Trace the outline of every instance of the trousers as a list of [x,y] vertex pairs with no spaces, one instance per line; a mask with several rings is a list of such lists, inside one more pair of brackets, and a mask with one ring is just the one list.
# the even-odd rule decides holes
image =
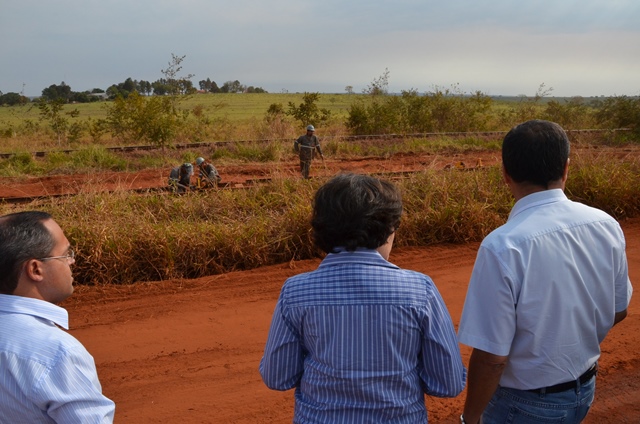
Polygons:
[[311,160],[305,161],[301,160],[300,163],[300,168],[302,176],[306,179],[310,178],[309,177],[310,170]]
[[586,416],[594,400],[596,376],[573,389],[557,393],[536,393],[522,390],[500,387],[496,391],[484,412],[482,418],[483,424],[512,424],[569,423],[580,423]]

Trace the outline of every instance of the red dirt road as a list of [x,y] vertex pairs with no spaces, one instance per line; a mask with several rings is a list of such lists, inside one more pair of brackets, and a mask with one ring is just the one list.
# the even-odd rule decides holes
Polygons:
[[[80,287],[64,305],[70,312],[71,333],[82,341],[95,358],[104,393],[116,402],[116,423],[247,423],[290,423],[293,415],[293,392],[274,392],[264,387],[258,372],[258,366],[266,339],[272,312],[282,284],[287,277],[316,268],[320,260],[309,260],[187,281],[167,281],[123,287]],[[594,406],[586,423],[640,423],[640,313],[640,294],[632,298],[629,317],[612,330],[603,344]],[[400,266],[424,272],[434,279],[457,326],[478,243],[471,244],[399,249],[392,251],[390,260]],[[464,401],[464,393],[454,399],[427,398],[430,423],[456,423]],[[632,282],[640,282],[640,218],[622,222],[628,242],[628,255]],[[464,363],[468,363],[469,349],[462,345]]]

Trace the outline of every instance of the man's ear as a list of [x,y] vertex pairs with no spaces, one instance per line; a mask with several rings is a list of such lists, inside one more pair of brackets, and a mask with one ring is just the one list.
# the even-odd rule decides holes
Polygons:
[[563,175],[563,182],[567,182],[566,181],[568,177],[569,168],[570,162],[570,158],[567,158]]
[[503,180],[509,186],[512,180],[511,178],[506,171],[506,170],[503,163],[503,165],[501,167],[502,172]]
[[28,278],[34,281],[38,282],[44,280],[44,275],[43,262],[36,259],[31,259],[25,263],[25,272]]

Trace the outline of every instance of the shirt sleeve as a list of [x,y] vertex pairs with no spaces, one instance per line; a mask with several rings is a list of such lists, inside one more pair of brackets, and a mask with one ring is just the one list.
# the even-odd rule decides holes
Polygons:
[[633,291],[628,272],[628,263],[626,253],[626,241],[623,232],[618,226],[620,234],[621,245],[619,261],[615,284],[615,313],[621,312],[627,309],[631,299]]
[[319,140],[316,136],[315,139],[315,146],[319,154],[322,155],[322,152]]
[[516,306],[515,289],[510,282],[511,278],[503,265],[491,251],[481,246],[472,272],[460,322],[458,336],[460,343],[497,355],[508,356],[516,330]]
[[103,395],[92,356],[81,345],[76,348],[61,352],[59,358],[49,372],[44,375],[35,388],[36,403],[56,422],[69,424],[112,423],[114,418],[115,406],[114,402]]
[[419,372],[424,392],[432,396],[443,397],[455,397],[464,389],[466,381],[466,370],[463,364],[454,327],[449,313],[440,294],[434,286],[431,301],[428,307],[428,311],[421,325],[423,334],[421,353],[419,364]]
[[298,332],[293,327],[283,314],[284,309],[282,295],[281,295],[274,312],[264,354],[259,367],[260,373],[264,382],[270,389],[279,390],[287,390],[297,386],[303,373],[304,357],[304,352]]

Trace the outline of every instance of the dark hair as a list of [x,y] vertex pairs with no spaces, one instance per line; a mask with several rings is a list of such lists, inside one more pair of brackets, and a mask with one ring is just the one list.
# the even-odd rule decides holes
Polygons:
[[45,257],[54,249],[55,241],[48,229],[44,226],[43,222],[52,218],[49,213],[37,211],[26,211],[0,216],[0,294],[12,294],[17,287],[20,270],[26,260]]
[[359,247],[375,249],[385,244],[390,235],[398,228],[402,212],[401,194],[392,183],[364,175],[346,173],[334,177],[317,190],[315,195],[312,220],[313,236],[315,245],[326,253],[334,252],[336,247],[343,247],[350,251],[354,251]]
[[560,125],[549,121],[539,120],[531,120],[516,126],[509,131],[503,140],[502,149],[502,160],[506,172],[516,183],[527,182],[543,187],[547,189],[550,182],[556,181],[562,178],[569,155],[570,147],[569,139]]

